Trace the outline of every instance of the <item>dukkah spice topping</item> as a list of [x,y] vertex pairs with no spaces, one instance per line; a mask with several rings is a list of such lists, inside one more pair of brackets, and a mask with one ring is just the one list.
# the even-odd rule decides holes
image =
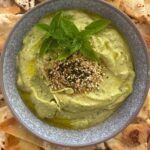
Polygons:
[[78,55],[74,55],[64,61],[57,61],[49,62],[52,67],[50,69],[49,67],[45,69],[46,71],[46,77],[49,81],[50,82],[50,86],[53,90],[57,90],[61,89],[65,87],[69,87],[73,89],[76,92],[80,92],[78,93],[84,92],[88,92],[93,90],[97,88],[100,83],[101,82],[104,75],[102,66],[96,62],[87,60],[87,59],[82,56]]

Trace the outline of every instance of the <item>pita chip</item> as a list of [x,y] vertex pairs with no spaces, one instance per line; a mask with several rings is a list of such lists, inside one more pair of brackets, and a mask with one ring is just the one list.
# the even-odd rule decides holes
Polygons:
[[0,15],[1,13],[6,14],[16,14],[20,13],[21,10],[20,9],[18,6],[10,6],[12,7],[8,7],[4,8],[5,7],[0,7]]
[[0,7],[9,7],[13,5],[15,3],[11,0],[0,0]]
[[119,140],[114,138],[111,139],[105,142],[105,145],[108,149],[113,150],[128,150],[126,146]]
[[148,132],[149,128],[147,124],[146,123],[142,123],[140,124],[131,124],[122,132],[122,136],[123,142],[129,146],[131,146],[135,147],[145,143],[147,143],[148,136]]
[[36,145],[41,146],[43,141],[42,140],[37,138],[37,137],[33,135],[28,131],[17,121],[13,118],[12,118],[8,120],[7,120],[4,122],[0,124],[0,129],[7,133],[8,134],[9,134],[21,139]]
[[11,135],[7,134],[7,138],[5,148],[7,150],[41,150],[41,148],[35,145],[28,142],[22,140]]
[[144,0],[122,0],[120,5],[120,9],[124,11],[125,13],[134,18],[138,20],[139,22],[148,23],[150,24],[150,17],[148,13],[147,7],[149,7],[149,2],[146,4]]
[[5,104],[4,99],[2,94],[0,92],[0,108],[4,106],[5,106]]
[[103,149],[106,150],[148,150],[147,147],[147,143],[141,144],[137,146],[133,147],[132,146],[128,146],[121,141],[119,140],[117,140],[113,138],[113,139],[110,140],[105,142],[107,145],[107,149]]
[[34,7],[35,5],[35,0],[15,0],[16,4],[17,4],[25,10],[27,11],[28,10]]
[[0,124],[10,119],[11,118],[13,118],[13,116],[11,112],[7,106],[3,106],[5,107],[1,107],[0,110]]
[[4,131],[4,132],[20,139],[22,139],[22,140],[38,146],[43,148],[47,148],[48,146],[48,148],[53,147],[53,145],[37,137],[31,133],[26,129],[17,121],[13,118],[12,118],[8,120],[7,120],[4,122],[0,124],[0,130]]
[[105,142],[104,142],[108,149],[113,150],[147,150],[148,142],[147,144],[148,132],[148,125],[144,123],[145,124],[130,124],[125,130],[120,133],[115,137]]
[[0,130],[0,150],[5,150],[6,146],[4,145],[6,145],[6,141],[7,137],[6,138],[6,133]]
[[[18,138],[22,140],[30,143],[43,148],[46,150],[52,150],[50,149],[59,150],[72,150],[72,149],[67,147],[63,147],[56,145],[52,144],[42,140],[35,136],[24,128],[22,125],[13,118],[8,120],[7,120],[4,122],[0,124],[0,130],[4,131],[6,133]],[[79,148],[79,150],[89,150],[102,147],[103,144],[102,144],[98,146],[93,146],[86,148],[88,147],[84,148]]]
[[21,15],[7,14],[0,14],[0,50],[2,50],[4,46],[4,44],[6,40],[9,33],[18,20],[23,16]]
[[150,0],[145,0],[146,10],[147,10],[147,14],[150,18]]

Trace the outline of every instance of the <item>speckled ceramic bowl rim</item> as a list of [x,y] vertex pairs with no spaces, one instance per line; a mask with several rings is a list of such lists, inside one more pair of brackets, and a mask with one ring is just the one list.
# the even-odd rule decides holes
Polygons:
[[[6,54],[6,50],[12,37],[12,36],[17,29],[19,25],[26,17],[30,16],[33,12],[42,7],[46,7],[47,4],[54,3],[53,5],[56,3],[63,2],[61,1],[65,2],[65,0],[54,0],[56,1],[51,0],[53,1],[48,1],[41,4],[37,6],[30,11],[25,14],[15,26],[10,34],[5,46],[4,51],[2,55],[1,64],[1,85],[4,96],[7,103],[18,120],[31,132],[41,138],[47,141],[52,143],[57,144],[64,146],[79,147],[91,145],[101,142],[103,142],[116,135],[117,134],[130,123],[137,114],[143,104],[149,88],[149,76],[148,78],[149,61],[148,54],[146,50],[147,49],[144,41],[139,32],[136,28],[134,24],[132,23],[128,17],[118,10],[112,6],[103,1],[97,0],[96,0],[92,2],[89,0],[79,0],[80,2],[87,3],[100,4],[108,8],[121,17],[128,23],[134,31],[136,35],[135,37],[139,37],[138,38],[139,41],[140,39],[143,50],[146,64],[146,70],[147,76],[145,75],[146,78],[144,83],[144,91],[142,95],[141,94],[142,99],[136,107],[136,108],[132,113],[130,117],[120,126],[118,125],[117,129],[113,131],[105,131],[110,129],[108,127],[104,130],[107,134],[105,135],[100,135],[99,131],[102,129],[98,127],[102,125],[100,125],[87,129],[78,131],[74,131],[70,130],[60,129],[50,126],[46,125],[46,124],[39,120],[29,111],[25,105],[20,106],[24,108],[13,108],[13,105],[15,105],[14,101],[12,106],[10,101],[11,97],[8,94],[4,82],[6,82],[4,73],[6,70],[6,68],[2,67],[6,65],[7,64],[4,65]],[[18,109],[24,109],[26,114],[31,114],[27,116],[30,116],[29,120],[25,120],[21,115],[16,112],[16,110],[20,110]],[[53,134],[49,134],[45,136],[42,129],[40,129],[45,127],[46,126],[51,131],[56,131],[51,133],[53,133]],[[35,130],[33,126],[28,124],[29,123],[34,124],[35,120],[38,125],[35,127],[39,126],[39,131]],[[54,136],[54,133],[59,134],[54,138],[51,139],[47,136]],[[70,3],[68,0],[69,5],[71,5],[71,1],[75,3],[75,0],[70,0]],[[97,138],[93,140],[93,136],[94,137],[97,136],[99,137]],[[121,109],[120,109],[114,114],[121,111]],[[109,121],[111,117],[107,119],[108,123]],[[88,10],[87,7],[82,9]],[[94,12],[94,10],[89,9],[89,10]],[[62,133],[64,137],[66,138],[62,138]],[[124,102],[126,103],[122,105],[125,105],[128,102]],[[111,120],[111,122],[116,123]],[[70,135],[72,139],[68,139],[70,138]],[[21,99],[18,96],[19,100]],[[111,134],[108,133],[111,132]]]

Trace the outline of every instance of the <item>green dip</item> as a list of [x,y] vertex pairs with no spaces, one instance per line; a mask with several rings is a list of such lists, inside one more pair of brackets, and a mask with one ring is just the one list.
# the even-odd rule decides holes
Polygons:
[[[122,36],[116,29],[116,28],[111,25],[107,27],[107,28],[95,35],[90,39],[94,50],[97,52],[105,67],[103,80],[97,89],[93,91],[82,93],[72,93],[73,89],[67,87],[61,90],[53,92],[49,87],[44,78],[42,74],[41,68],[43,64],[45,57],[41,60],[39,57],[39,51],[42,40],[45,34],[44,32],[40,32],[35,26],[28,32],[23,41],[23,47],[19,53],[18,53],[16,65],[17,67],[17,86],[21,96],[27,105],[33,112],[37,116],[48,123],[59,127],[73,129],[80,129],[90,127],[105,120],[114,112],[115,112],[120,105],[132,92],[135,75],[131,58],[129,51],[129,48]],[[73,16],[73,21],[80,31],[81,30],[95,19],[99,19],[100,17],[77,10],[68,10],[63,12],[67,14]],[[52,19],[53,14],[50,14],[39,21],[48,24],[51,17]]]

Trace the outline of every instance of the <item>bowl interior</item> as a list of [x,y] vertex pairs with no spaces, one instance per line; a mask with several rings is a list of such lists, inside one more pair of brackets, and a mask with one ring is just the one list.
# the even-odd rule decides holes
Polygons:
[[[124,128],[133,118],[136,115],[143,103],[148,89],[148,60],[147,56],[146,47],[139,33],[135,27],[128,18],[122,13],[111,6],[102,1],[97,0],[93,1],[89,0],[51,0],[35,8],[29,12],[20,20],[11,33],[8,39],[5,47],[5,51],[2,57],[2,70],[1,74],[2,78],[2,86],[3,92],[8,104],[15,115],[23,125],[33,133],[42,138],[50,142],[62,145],[71,146],[82,146],[94,144],[108,139],[116,134]],[[131,54],[133,58],[133,62],[135,67],[136,77],[134,85],[134,91],[127,99],[121,107],[108,119],[106,121],[91,128],[78,131],[73,130],[69,130],[57,128],[48,125],[35,117],[25,105],[20,97],[16,88],[16,68],[15,64],[16,60],[16,56],[18,52],[22,46],[22,40],[25,35],[39,19],[43,17],[45,14],[56,11],[61,9],[78,9],[87,10],[94,13],[100,14],[100,15],[112,20],[113,23],[124,36],[128,43],[131,49]]]

